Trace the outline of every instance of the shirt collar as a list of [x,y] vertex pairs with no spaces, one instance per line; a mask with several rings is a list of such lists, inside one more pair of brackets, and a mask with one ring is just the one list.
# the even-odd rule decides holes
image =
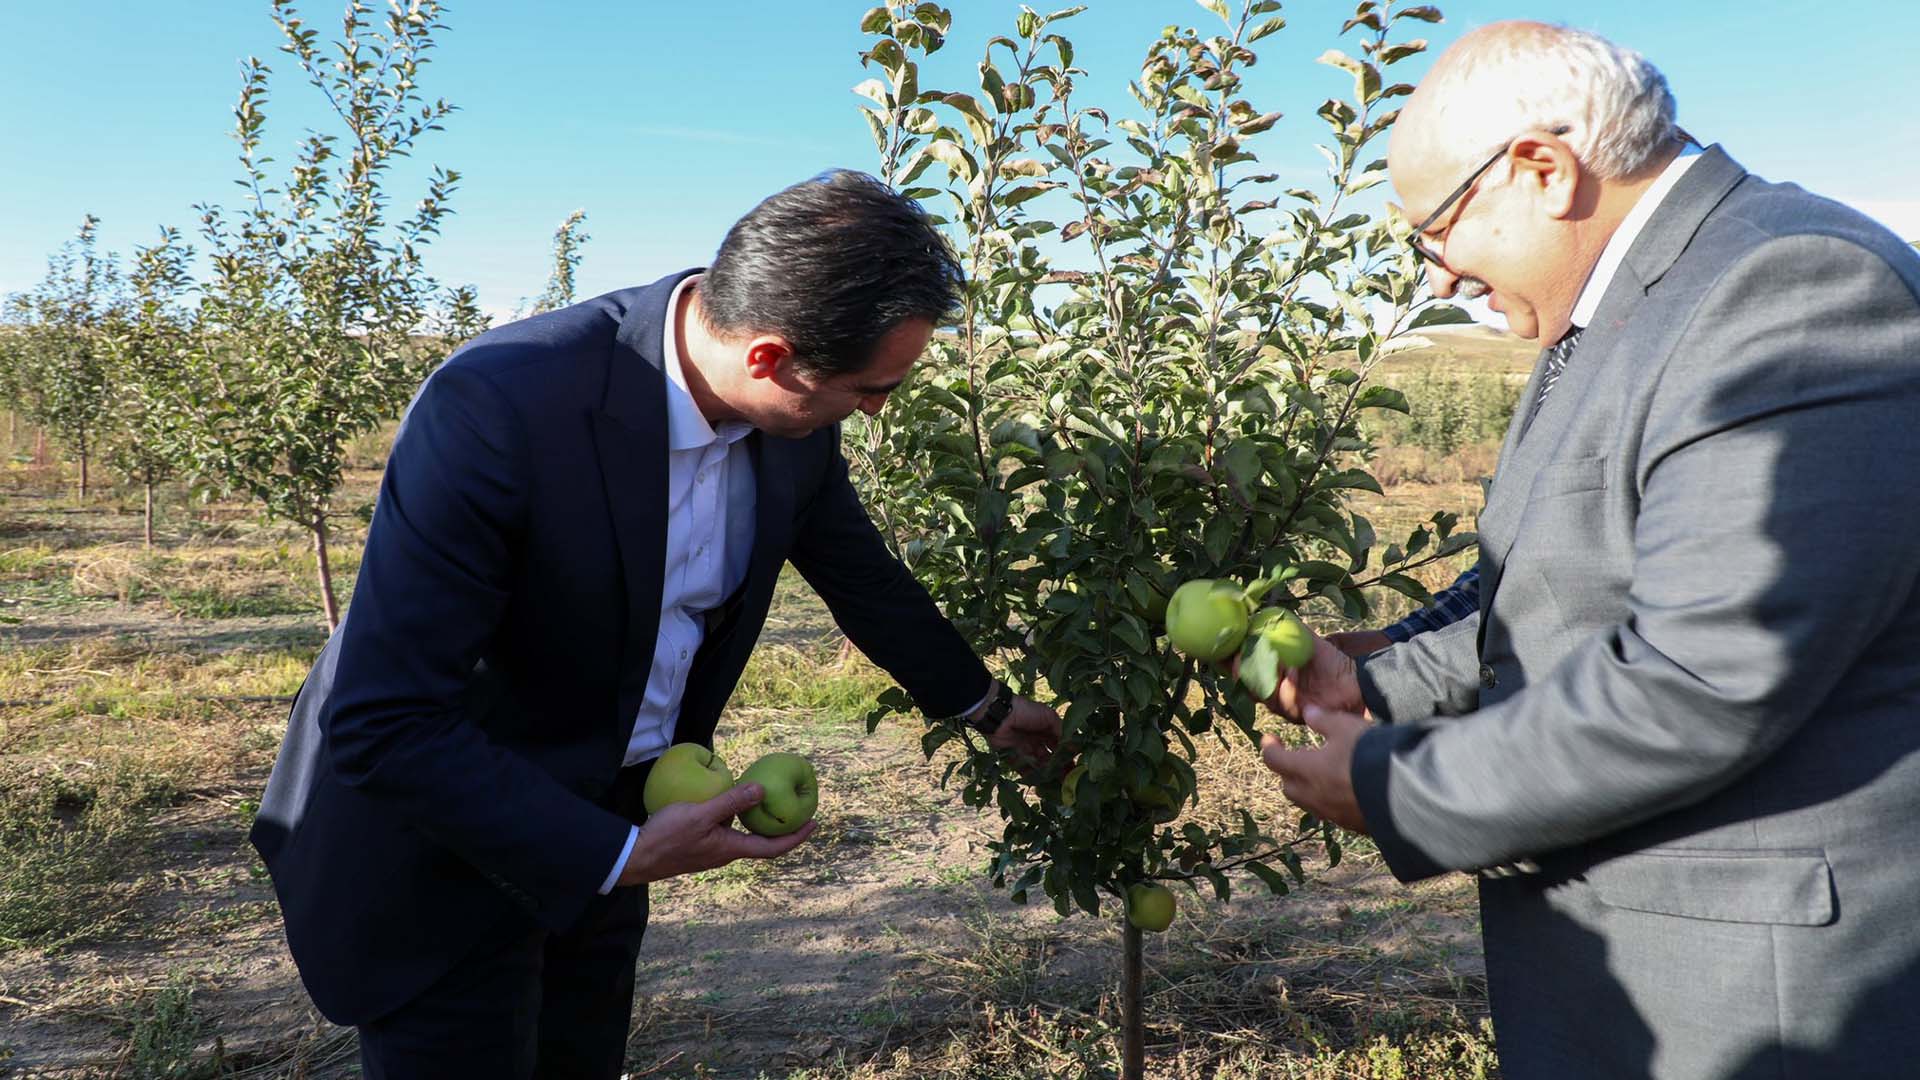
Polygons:
[[717,430],[705,418],[688,389],[679,351],[676,330],[682,295],[703,275],[694,274],[682,280],[670,296],[662,333],[663,365],[667,380],[668,445],[671,452],[698,449],[719,441],[730,444],[739,440],[753,429],[742,421],[724,421]]
[[1699,158],[1704,151],[1696,145],[1689,144],[1665,169],[1639,199],[1609,240],[1585,285],[1570,318],[1572,326],[1584,328],[1591,322],[1605,293],[1623,260],[1658,207],[1684,174]]

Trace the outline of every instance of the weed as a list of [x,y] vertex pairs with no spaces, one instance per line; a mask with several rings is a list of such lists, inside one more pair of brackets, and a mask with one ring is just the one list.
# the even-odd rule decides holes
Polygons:
[[217,1039],[211,1056],[200,1055],[199,1046],[210,1034],[210,1025],[195,1004],[193,986],[189,978],[175,974],[162,989],[150,993],[134,1023],[125,1054],[126,1072],[144,1080],[210,1080],[225,1073],[222,1047]]

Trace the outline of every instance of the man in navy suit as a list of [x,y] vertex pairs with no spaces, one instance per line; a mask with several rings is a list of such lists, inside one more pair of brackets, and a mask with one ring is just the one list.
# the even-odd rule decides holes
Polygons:
[[272,873],[292,953],[316,1006],[333,1021],[357,1026],[368,1077],[617,1077],[622,1066],[649,881],[792,850],[813,828],[770,840],[729,827],[762,793],[755,784],[646,817],[638,799],[648,765],[671,743],[707,743],[763,624],[781,565],[790,560],[820,595],[852,642],[906,688],[928,716],[974,724],[1001,750],[1042,762],[1058,744],[1059,717],[999,685],[881,540],[854,493],[838,443],[838,423],[856,410],[877,413],[958,301],[962,270],[923,210],[866,175],[836,171],[770,196],[731,229],[712,265],[499,328],[471,342],[428,378],[400,427],[388,462],[349,613],[302,687],[251,837]]

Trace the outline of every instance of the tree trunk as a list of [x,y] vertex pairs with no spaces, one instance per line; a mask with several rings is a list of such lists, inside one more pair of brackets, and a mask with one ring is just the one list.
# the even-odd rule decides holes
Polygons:
[[151,479],[147,479],[144,483],[144,548],[150,552],[153,546],[154,530],[153,526],[154,514],[153,484]]
[[332,583],[327,544],[327,532],[324,507],[316,510],[311,527],[313,532],[319,584],[321,593],[326,627],[330,635],[337,628],[339,623],[338,607]]
[[1144,1031],[1142,1009],[1143,932],[1123,916],[1124,936],[1123,942],[1122,1019],[1122,1080],[1144,1080]]
[[78,453],[79,475],[79,501],[84,504],[87,500],[89,487],[89,455],[83,441]]

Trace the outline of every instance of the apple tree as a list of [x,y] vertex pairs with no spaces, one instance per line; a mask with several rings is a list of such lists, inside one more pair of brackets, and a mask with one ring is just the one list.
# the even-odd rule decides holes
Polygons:
[[[1326,173],[1315,186],[1288,186],[1260,164],[1280,115],[1252,102],[1246,81],[1260,41],[1284,28],[1277,0],[1203,0],[1209,31],[1169,26],[1149,46],[1124,110],[1093,99],[1062,25],[1083,10],[1019,11],[1011,34],[992,37],[963,91],[934,88],[930,59],[950,33],[951,14],[936,4],[896,0],[863,16],[871,78],[857,86],[887,181],[940,212],[970,279],[955,333],[938,337],[921,372],[880,415],[849,430],[846,448],[878,524],[947,612],[1018,691],[1058,702],[1080,767],[1027,781],[965,729],[935,725],[924,738],[927,755],[956,740],[965,746],[948,770],[970,805],[997,807],[1005,821],[988,872],[1017,902],[1041,891],[1063,915],[1139,894],[1161,909],[1155,885],[1186,883],[1229,898],[1237,874],[1282,894],[1304,879],[1302,852],[1339,859],[1339,836],[1311,818],[1277,838],[1244,810],[1232,826],[1181,819],[1196,799],[1196,740],[1257,740],[1255,703],[1220,670],[1188,660],[1164,641],[1160,620],[1174,585],[1192,578],[1234,579],[1273,607],[1364,617],[1376,586],[1428,599],[1409,571],[1473,542],[1441,513],[1376,555],[1376,528],[1348,504],[1353,491],[1378,492],[1357,420],[1365,409],[1406,410],[1403,395],[1366,377],[1394,335],[1465,314],[1422,303],[1405,225],[1362,194],[1386,178],[1378,148],[1408,87],[1386,76],[1426,44],[1403,33],[1441,18],[1438,10],[1365,0],[1338,31],[1355,43],[1320,56],[1352,89],[1317,106]],[[1123,1066],[1141,1075],[1140,924],[1164,926],[1157,909],[1127,921]],[[910,705],[895,689],[870,721]]]
[[193,284],[188,268],[192,250],[182,243],[177,230],[163,227],[158,242],[136,250],[128,279],[129,293],[123,314],[111,322],[107,335],[116,388],[113,410],[118,420],[107,448],[110,461],[121,474],[142,487],[144,498],[143,539],[149,550],[154,542],[154,485],[172,477],[189,459],[191,443],[187,422],[185,364],[193,349],[194,315],[185,302]]
[[90,489],[91,469],[112,422],[113,379],[106,332],[122,305],[120,273],[116,257],[98,250],[95,232],[99,220],[88,214],[74,237],[49,257],[46,277],[25,293],[11,298],[9,315],[15,324],[10,339],[7,384],[18,407],[70,454],[78,467],[78,496],[84,502]]
[[340,621],[327,547],[350,440],[398,414],[445,349],[443,338],[419,335],[446,300],[422,267],[422,251],[437,233],[459,174],[434,168],[404,218],[390,211],[392,171],[454,108],[444,100],[424,100],[418,83],[442,25],[435,0],[389,0],[382,15],[366,0],[348,0],[337,38],[324,44],[288,0],[272,0],[273,17],[287,53],[324,102],[340,130],[309,132],[283,179],[269,177],[265,137],[270,68],[250,57],[234,112],[246,201],[237,211],[210,204],[199,207],[210,269],[199,308],[201,328],[191,374],[197,466],[210,478],[251,496],[271,517],[300,525],[312,536],[325,621],[330,629]]
[[583,208],[572,212],[556,230],[553,239],[553,268],[544,291],[533,302],[530,313],[538,314],[569,306],[575,302],[575,274],[583,256],[581,250],[591,238],[583,229],[586,213]]

